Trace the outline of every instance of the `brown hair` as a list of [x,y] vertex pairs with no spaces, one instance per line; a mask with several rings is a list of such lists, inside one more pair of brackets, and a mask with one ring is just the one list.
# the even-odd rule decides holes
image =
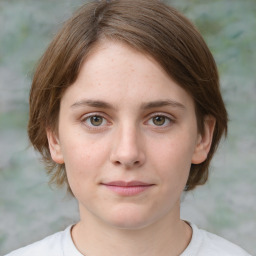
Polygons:
[[192,164],[187,184],[187,190],[193,189],[196,185],[203,184],[207,181],[209,165],[223,133],[227,134],[227,113],[220,93],[218,72],[212,55],[201,35],[189,20],[174,9],[157,0],[114,0],[112,1],[95,1],[83,6],[67,21],[51,43],[41,59],[34,75],[30,96],[30,117],[28,127],[29,137],[35,149],[40,152],[46,165],[48,172],[51,176],[50,182],[59,185],[67,183],[69,189],[64,165],[56,164],[51,158],[46,133],[46,128],[57,131],[60,101],[65,90],[75,82],[82,64],[92,49],[99,40],[104,39],[121,41],[141,52],[151,55],[164,69],[169,75],[173,79],[192,96],[195,106],[199,132],[204,133],[204,119],[206,115],[211,115],[216,119],[216,123],[211,148],[206,160],[200,164]]

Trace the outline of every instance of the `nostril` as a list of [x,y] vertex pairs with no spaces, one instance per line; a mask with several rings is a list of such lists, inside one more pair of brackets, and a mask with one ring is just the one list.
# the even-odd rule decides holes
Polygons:
[[121,162],[119,161],[115,161],[114,164],[117,165],[121,165]]
[[114,163],[114,165],[118,166],[123,165],[129,167],[129,168],[133,166],[136,166],[140,165],[140,161],[128,162],[116,161],[112,162]]
[[130,168],[135,167],[137,168],[143,164],[145,160],[145,158],[144,153],[134,149],[123,151],[118,148],[120,150],[116,150],[112,152],[111,151],[110,159],[109,159],[112,163],[114,165],[118,167],[119,166],[124,166],[125,168],[132,169]]

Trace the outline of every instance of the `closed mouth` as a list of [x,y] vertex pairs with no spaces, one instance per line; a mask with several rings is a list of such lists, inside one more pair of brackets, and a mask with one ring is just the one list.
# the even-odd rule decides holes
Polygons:
[[113,182],[103,183],[105,185],[112,186],[127,187],[142,186],[149,186],[154,184],[152,184],[139,181],[128,181],[130,182],[122,181],[111,181]]
[[103,183],[101,184],[107,187],[107,188],[121,196],[132,196],[137,195],[145,191],[151,187],[155,185],[156,184],[152,184],[139,181],[132,181],[128,182],[124,181],[111,181],[113,182]]

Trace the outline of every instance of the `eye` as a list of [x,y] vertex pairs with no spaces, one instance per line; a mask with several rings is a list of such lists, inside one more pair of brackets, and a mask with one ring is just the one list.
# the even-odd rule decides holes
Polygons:
[[107,121],[103,116],[97,115],[88,115],[90,116],[85,116],[82,120],[83,124],[84,122],[86,126],[90,128],[96,127],[100,127],[105,126],[107,125]]
[[154,126],[162,127],[166,127],[170,125],[173,121],[173,119],[171,119],[171,118],[164,115],[156,115],[152,117],[148,120],[148,124]]
[[152,120],[152,121],[155,125],[160,126],[164,125],[166,121],[166,117],[162,116],[155,116],[157,117],[153,117]]
[[91,116],[89,119],[90,124],[92,124],[94,126],[99,126],[104,122],[104,118],[100,116]]

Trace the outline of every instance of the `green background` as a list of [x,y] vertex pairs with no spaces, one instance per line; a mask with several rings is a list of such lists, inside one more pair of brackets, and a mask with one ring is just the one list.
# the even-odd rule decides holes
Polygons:
[[[26,130],[28,115],[28,95],[34,66],[63,21],[68,18],[75,9],[85,1],[78,0],[15,0],[0,0],[0,217],[0,255],[37,240],[64,228],[78,219],[78,208],[76,202],[66,194],[65,190],[50,189],[47,184],[48,179],[38,156],[29,145]],[[220,148],[212,164],[210,180],[205,186],[200,187],[184,196],[182,206],[182,217],[197,224],[202,228],[222,236],[240,245],[252,254],[256,254],[256,151],[256,0],[218,0],[214,1],[206,0],[168,1],[193,21],[202,33],[214,55],[220,72],[222,92],[230,117],[228,138],[220,144]]]

